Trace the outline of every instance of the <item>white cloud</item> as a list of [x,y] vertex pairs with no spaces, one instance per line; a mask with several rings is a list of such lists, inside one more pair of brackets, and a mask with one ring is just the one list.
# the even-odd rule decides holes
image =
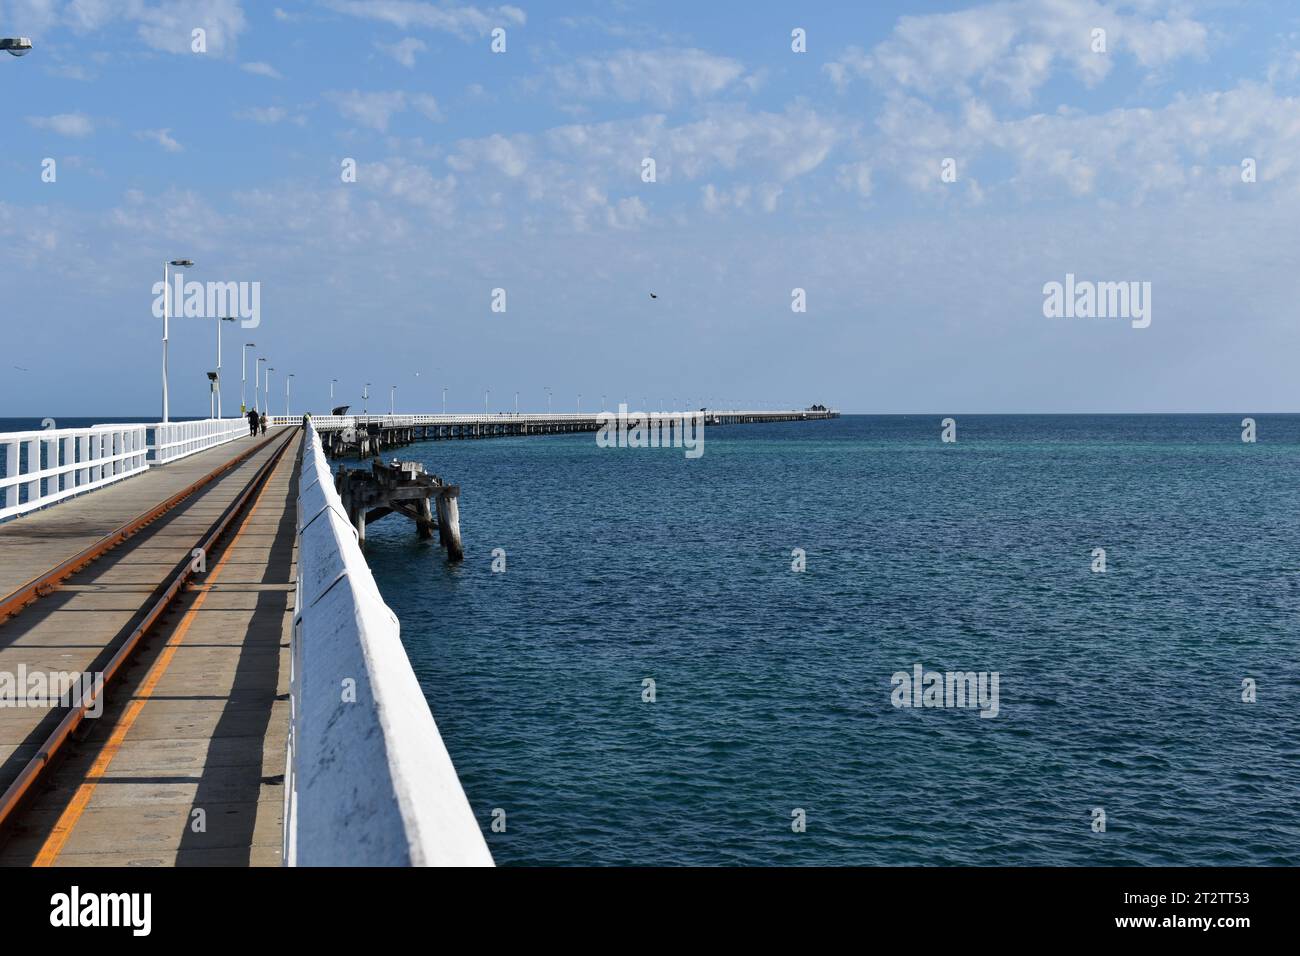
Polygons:
[[717,94],[742,77],[745,68],[738,61],[695,49],[665,49],[661,50],[625,50],[600,58],[584,57],[571,64],[553,69],[551,75],[559,91],[565,95],[590,99],[613,98],[631,102],[645,102],[667,110],[683,99],[703,99]]
[[92,135],[94,131],[94,122],[86,114],[79,113],[59,114],[47,117],[27,117],[28,123],[37,128],[46,129],[63,136],[77,138],[82,138]]
[[398,200],[428,210],[445,223],[455,212],[454,195],[458,179],[452,174],[440,177],[435,176],[425,167],[410,163],[399,158],[385,161],[365,163],[359,172],[358,180],[364,187]]
[[518,178],[528,168],[529,138],[524,136],[506,137],[499,134],[493,134],[489,137],[473,140],[464,140],[457,144],[457,152],[448,159],[448,165],[460,171],[468,171],[484,165],[488,166],[510,178]]
[[[1149,71],[1182,57],[1204,55],[1210,33],[1202,24],[1176,11],[1161,19],[1119,12],[1119,5],[1086,0],[1005,0],[957,12],[901,17],[889,38],[866,53],[854,46],[822,69],[840,91],[855,77],[869,78],[881,86],[894,86],[932,96],[968,95],[977,91],[1004,94],[1016,102],[1027,103],[1061,64],[1089,87],[1105,78],[1116,56],[1124,51]],[[1106,31],[1106,53],[1092,51],[1092,32],[1096,27]]]
[[352,90],[327,93],[326,98],[333,102],[343,117],[360,125],[382,132],[386,131],[393,116],[411,109],[434,121],[439,121],[443,118],[435,98],[429,94],[409,93],[403,91],[365,92]]
[[[1012,119],[998,120],[983,102],[971,98],[960,104],[960,115],[952,116],[915,97],[891,95],[878,118],[878,135],[855,142],[853,148],[916,189],[937,195],[955,192],[938,177],[943,158],[956,158],[958,181],[975,201],[995,190],[1020,199],[1099,196],[1113,202],[1142,203],[1158,195],[1225,194],[1248,200],[1269,187],[1300,198],[1300,98],[1286,97],[1261,84],[1243,83],[1230,90],[1178,97],[1161,108],[1122,107],[1091,115],[1069,108]],[[984,158],[1013,167],[997,182],[974,183],[969,173]],[[1258,184],[1242,184],[1239,163],[1248,156],[1258,161]]]
[[409,99],[410,107],[428,119],[437,122],[444,118],[436,100],[432,95],[424,94],[410,94]]
[[251,74],[274,79],[283,79],[282,75],[271,65],[263,62],[249,62],[241,65],[241,69]]
[[375,46],[404,67],[411,68],[415,66],[417,55],[427,51],[427,46],[422,40],[412,37],[407,37],[394,43],[387,44],[377,40]]
[[170,128],[164,129],[139,131],[136,135],[140,138],[155,142],[166,151],[174,153],[183,151],[183,147],[170,134]]
[[271,106],[269,107],[252,107],[234,113],[235,118],[254,122],[263,125],[276,125],[282,122],[290,122],[301,127],[306,124],[306,117],[283,107]]
[[842,187],[853,192],[864,198],[870,198],[873,187],[871,165],[865,162],[857,162],[837,166],[837,180]]
[[166,52],[191,54],[191,31],[198,26],[205,30],[208,54],[220,57],[232,54],[238,38],[248,26],[239,0],[163,0],[151,3],[146,0],[72,0],[63,4],[50,0],[22,0],[18,3],[0,4],[1,21],[17,22],[29,35],[44,35],[59,27],[65,27],[79,34],[95,32],[116,24],[135,25],[137,38],[149,48]]
[[439,5],[415,0],[325,0],[326,6],[338,12],[357,17],[388,23],[401,29],[422,28],[450,33],[464,39],[486,35],[495,27],[523,26],[526,22],[524,10],[508,5],[480,9],[470,5],[444,4]]

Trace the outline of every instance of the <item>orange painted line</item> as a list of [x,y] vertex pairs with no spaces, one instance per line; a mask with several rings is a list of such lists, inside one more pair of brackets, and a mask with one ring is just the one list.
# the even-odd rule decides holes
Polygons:
[[208,577],[208,586],[199,592],[195,602],[183,617],[158,658],[151,667],[141,687],[116,724],[110,737],[101,749],[83,781],[47,837],[32,865],[37,868],[53,866],[87,807],[97,787],[97,782],[105,776],[114,758],[120,750],[128,733],[164,675],[208,594],[258,507],[273,478],[283,463],[282,459],[259,490],[248,512]]

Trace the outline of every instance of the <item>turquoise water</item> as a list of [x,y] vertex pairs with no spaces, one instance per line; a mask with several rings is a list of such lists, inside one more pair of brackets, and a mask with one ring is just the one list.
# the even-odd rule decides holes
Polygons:
[[[1241,442],[1240,414],[1204,416],[957,416],[957,443],[941,444],[939,416],[844,418],[833,422],[709,428],[703,457],[688,461],[680,450],[598,449],[591,434],[418,444],[396,451],[459,484],[466,562],[453,567],[401,517],[372,524],[367,554],[498,864],[1300,864],[1300,672],[1296,656],[1300,601],[1300,416],[1258,416],[1259,442]],[[999,716],[958,708],[894,708],[891,676],[920,662],[926,669],[999,672]],[[1241,701],[1243,678],[1257,681],[1258,701]],[[506,573],[491,572],[493,548],[506,550]],[[493,808],[506,811],[506,833],[490,831]],[[807,571],[791,572],[793,548],[806,550]],[[1096,547],[1106,548],[1107,572],[1091,571]],[[1105,809],[1106,832],[1092,832],[1093,808]],[[806,811],[807,832],[792,832],[794,809]],[[643,702],[643,678],[655,680],[655,702]]]

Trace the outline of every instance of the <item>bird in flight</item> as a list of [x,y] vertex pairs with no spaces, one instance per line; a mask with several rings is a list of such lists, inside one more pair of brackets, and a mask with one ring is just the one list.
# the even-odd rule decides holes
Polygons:
[[29,369],[15,365],[12,367],[14,368],[21,371],[29,371]]
[[657,299],[657,295],[655,293],[651,292],[650,294],[650,298],[655,299]]

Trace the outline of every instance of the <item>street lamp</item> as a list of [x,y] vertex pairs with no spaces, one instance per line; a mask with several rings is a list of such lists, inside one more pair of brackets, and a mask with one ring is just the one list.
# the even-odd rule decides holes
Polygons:
[[551,401],[551,389],[549,386],[545,386],[544,389],[547,393],[548,405],[547,404],[548,411],[548,415],[550,415],[552,410]]
[[489,414],[488,409],[488,397],[490,394],[490,387],[485,388],[485,415]]
[[514,411],[517,416],[519,413],[519,409],[518,405],[519,401],[519,393],[516,389],[515,394],[515,407]]
[[368,415],[368,390],[371,384],[371,383],[366,382],[363,388],[363,410],[363,414]]
[[334,406],[334,400],[335,396],[334,387],[338,380],[336,379],[331,379],[330,386],[330,393],[331,411]]
[[168,356],[170,288],[168,271],[169,267],[184,268],[191,268],[194,264],[193,260],[187,259],[176,259],[164,262],[164,316],[162,368],[162,422],[169,422]]
[[261,413],[263,406],[261,399],[259,391],[261,384],[261,378],[260,374],[261,364],[269,360],[264,357],[258,357],[255,362],[255,408]]
[[290,383],[295,374],[291,373],[286,377],[285,398],[285,416],[289,415]]
[[390,415],[395,415],[395,391],[397,387],[396,385],[390,385]]
[[447,386],[443,384],[442,389],[442,413],[445,417],[446,413],[446,404]]
[[222,360],[222,335],[221,330],[223,322],[235,322],[236,318],[227,316],[218,318],[217,325],[217,361],[215,385],[216,399],[216,416],[219,420],[223,417],[222,410],[222,384],[221,380]]
[[32,51],[32,42],[30,38],[24,37],[17,37],[15,38],[0,38],[0,49],[7,52],[16,57],[21,57]]
[[241,416],[247,412],[246,403],[246,360],[247,348],[251,347],[255,347],[255,343],[245,343],[241,348]]
[[577,412],[580,416],[581,412],[581,393],[578,393],[577,408]]

